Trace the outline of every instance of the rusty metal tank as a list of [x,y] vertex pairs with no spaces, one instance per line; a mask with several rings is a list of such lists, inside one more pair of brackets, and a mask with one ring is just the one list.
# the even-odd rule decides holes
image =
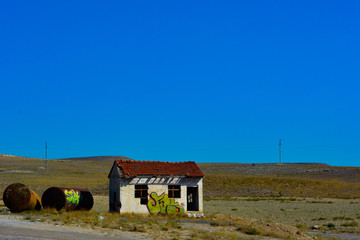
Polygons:
[[91,193],[87,190],[83,189],[70,188],[54,187],[49,188],[43,193],[42,198],[43,208],[54,208],[60,211],[63,207],[67,210],[90,210],[93,206],[94,201]]
[[3,194],[3,200],[5,205],[13,212],[20,212],[26,210],[40,210],[41,208],[41,199],[38,194],[37,194],[32,190],[25,185],[20,183],[15,183],[10,185],[5,189],[5,190]]

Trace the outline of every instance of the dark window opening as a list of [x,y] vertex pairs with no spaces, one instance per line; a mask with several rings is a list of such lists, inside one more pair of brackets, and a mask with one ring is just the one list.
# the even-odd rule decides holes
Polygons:
[[181,186],[179,185],[169,185],[168,188],[168,197],[171,198],[181,198]]
[[135,198],[140,198],[140,201],[141,205],[147,205],[148,199],[148,186],[146,185],[135,185]]

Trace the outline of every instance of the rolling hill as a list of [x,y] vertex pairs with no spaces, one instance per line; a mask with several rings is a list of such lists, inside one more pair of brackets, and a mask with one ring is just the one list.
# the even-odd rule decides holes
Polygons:
[[[204,182],[204,196],[208,198],[229,197],[317,197],[344,198],[353,198],[360,197],[360,167],[337,167],[324,164],[312,163],[286,164],[253,164],[231,163],[197,163],[205,175]],[[45,161],[41,159],[22,157],[0,154],[0,194],[10,183],[21,182],[40,192],[51,186],[57,186],[83,188],[87,188],[96,194],[108,195],[108,174],[115,159],[131,159],[123,156],[103,156],[81,157],[61,159],[52,159],[48,161],[48,169],[45,168]]]
[[74,161],[114,161],[116,159],[133,160],[133,159],[123,156],[92,156],[88,157],[76,157],[60,159],[51,159],[53,160],[57,160]]

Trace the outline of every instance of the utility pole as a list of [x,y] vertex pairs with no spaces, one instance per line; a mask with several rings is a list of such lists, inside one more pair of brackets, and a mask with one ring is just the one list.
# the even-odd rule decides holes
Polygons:
[[281,138],[279,141],[279,155],[280,165],[281,163]]
[[47,158],[47,141],[45,144],[45,169],[47,169],[47,165],[48,161]]

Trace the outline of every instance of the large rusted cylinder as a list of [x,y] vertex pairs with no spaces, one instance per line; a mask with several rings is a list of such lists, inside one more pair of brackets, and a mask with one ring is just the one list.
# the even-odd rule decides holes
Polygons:
[[94,203],[92,194],[88,190],[82,189],[68,188],[54,187],[49,188],[43,193],[42,198],[43,208],[54,208],[58,210],[64,208],[67,210],[89,210],[93,207],[93,203]]
[[20,212],[26,210],[34,210],[32,209],[40,210],[41,208],[41,199],[38,194],[37,194],[33,191],[23,184],[19,183],[15,183],[10,185],[5,189],[5,190],[3,194],[3,200],[5,205],[13,212]]

